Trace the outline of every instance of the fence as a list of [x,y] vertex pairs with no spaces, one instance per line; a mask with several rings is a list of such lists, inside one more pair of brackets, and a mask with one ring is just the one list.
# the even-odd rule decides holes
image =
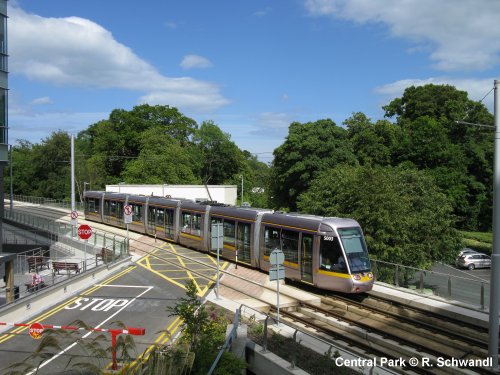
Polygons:
[[[63,200],[59,200],[55,199],[40,197],[29,196],[19,195],[12,195],[14,201],[28,203],[38,205],[45,205],[54,207],[58,207],[68,209],[72,209],[71,201],[67,199]],[[75,209],[83,212],[83,204],[80,202],[75,202]],[[10,194],[5,193],[5,200],[10,200]]]
[[[105,263],[117,261],[128,255],[128,243],[126,238],[106,231],[93,231],[92,236],[89,240],[81,240],[77,234],[77,228],[68,223],[60,222],[16,211],[12,211],[6,207],[4,217],[16,223],[22,224],[36,229],[28,230],[3,231],[5,238],[9,238],[9,243],[24,244],[23,237],[27,244],[32,244],[34,249],[18,254],[15,264],[14,287],[15,300],[28,294],[37,293],[41,288],[33,288],[30,284],[31,271],[40,273],[44,280],[44,286],[53,285],[68,278],[73,277],[80,272],[88,270],[97,266],[99,261]],[[47,245],[44,249],[41,245]]]
[[5,208],[5,217],[17,223],[23,224],[49,233],[53,235],[57,236],[59,243],[64,238],[79,242],[81,247],[90,246],[98,248],[105,248],[113,252],[113,258],[118,259],[128,255],[128,243],[125,237],[104,231],[93,230],[92,237],[88,240],[81,240],[77,234],[77,228],[69,223],[60,222],[20,212]]
[[382,282],[399,287],[406,288],[424,294],[437,296],[469,304],[475,305],[483,309],[489,305],[490,282],[475,276],[470,277],[453,275],[446,273],[433,270],[425,270],[393,263],[371,259],[373,271],[378,282]]

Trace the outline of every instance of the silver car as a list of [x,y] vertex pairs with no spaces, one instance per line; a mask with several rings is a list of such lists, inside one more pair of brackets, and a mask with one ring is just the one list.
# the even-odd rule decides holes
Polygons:
[[466,269],[472,270],[476,268],[491,268],[491,257],[480,253],[469,253],[458,257],[456,263],[457,267],[464,268],[468,268]]
[[474,254],[478,253],[478,252],[470,248],[465,248],[461,250],[458,256],[458,258],[462,256],[463,255]]

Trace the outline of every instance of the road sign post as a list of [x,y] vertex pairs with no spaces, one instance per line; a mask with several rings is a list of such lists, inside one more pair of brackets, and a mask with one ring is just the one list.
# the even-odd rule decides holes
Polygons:
[[[127,243],[127,252],[129,252],[129,224],[132,223],[132,213],[133,209],[131,205],[125,205],[124,208],[124,221],[126,225]],[[155,231],[155,241],[156,239],[156,229]]]
[[84,244],[84,271],[86,271],[87,263],[87,243],[93,232],[92,231],[91,227],[85,224],[82,224],[78,229],[78,236],[85,241]]
[[78,213],[77,211],[73,211],[70,213],[71,221],[71,225],[75,227],[78,225]]
[[277,284],[277,325],[279,328],[280,320],[280,310],[279,297],[280,293],[279,288],[280,280],[285,279],[285,270],[283,265],[285,257],[283,252],[278,249],[274,249],[270,255],[269,260],[272,266],[269,271],[270,281],[276,280]]
[[219,276],[220,270],[219,257],[220,249],[223,248],[223,230],[222,223],[213,223],[211,227],[211,241],[212,249],[215,247],[217,250],[217,264],[216,287],[216,299],[219,299]]
[[37,340],[41,339],[43,334],[44,327],[42,324],[35,322],[29,326],[29,333],[31,337]]
[[[35,339],[39,339],[42,337],[44,328],[71,331],[89,331],[83,338],[87,337],[92,332],[108,332],[112,334],[112,370],[118,370],[118,366],[116,356],[116,335],[125,334],[143,336],[145,335],[145,328],[139,327],[123,327],[123,329],[102,328],[98,327],[93,328],[91,327],[67,326],[55,325],[43,325],[39,323],[32,323],[31,325],[26,323],[14,323],[0,322],[0,326],[29,327],[29,334]],[[55,356],[47,360],[46,364],[50,362],[58,356]]]

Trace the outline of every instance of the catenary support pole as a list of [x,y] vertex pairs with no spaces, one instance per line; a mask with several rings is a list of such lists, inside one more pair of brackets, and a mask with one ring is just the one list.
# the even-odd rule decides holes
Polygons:
[[71,212],[75,211],[75,177],[74,158],[74,135],[71,135]]
[[490,286],[490,303],[489,326],[489,355],[492,359],[492,366],[494,370],[498,370],[499,366],[498,361],[499,327],[499,315],[500,305],[499,301],[500,285],[500,213],[498,212],[500,208],[500,115],[499,94],[498,89],[500,81],[494,80],[494,109],[495,127],[494,150],[494,170],[493,193],[493,239],[492,262]]
[[11,144],[10,147],[10,215],[13,215],[13,149]]

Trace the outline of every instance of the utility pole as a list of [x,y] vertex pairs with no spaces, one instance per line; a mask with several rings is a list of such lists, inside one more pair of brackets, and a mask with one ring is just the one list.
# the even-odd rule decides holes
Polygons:
[[239,205],[243,206],[243,202],[244,190],[244,179],[243,175],[239,176],[241,177],[241,204]]
[[494,150],[494,169],[493,192],[493,238],[492,261],[490,285],[490,300],[489,323],[489,345],[488,349],[489,355],[492,359],[492,366],[494,370],[498,370],[499,366],[498,360],[499,328],[499,321],[500,303],[499,299],[500,285],[500,189],[500,101],[498,89],[500,84],[500,81],[494,80],[494,123],[495,127]]
[[74,157],[74,135],[71,135],[71,211],[74,212],[75,210],[75,178]]

